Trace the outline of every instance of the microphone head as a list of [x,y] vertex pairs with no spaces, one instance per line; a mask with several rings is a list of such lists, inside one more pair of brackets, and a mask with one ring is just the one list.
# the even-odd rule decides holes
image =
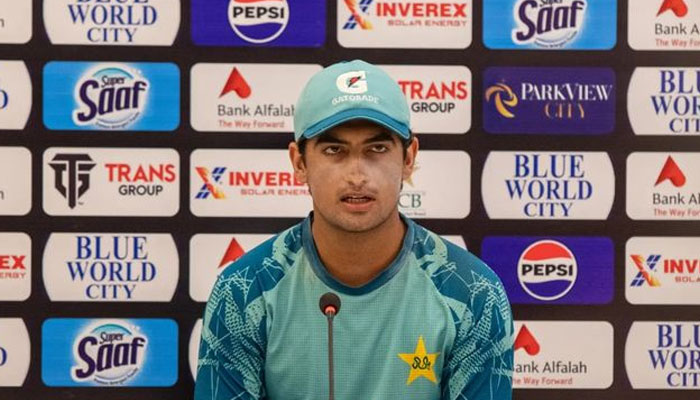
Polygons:
[[321,296],[319,302],[319,306],[321,311],[324,315],[328,315],[331,311],[337,315],[340,309],[341,303],[340,298],[335,294],[331,292],[327,292]]

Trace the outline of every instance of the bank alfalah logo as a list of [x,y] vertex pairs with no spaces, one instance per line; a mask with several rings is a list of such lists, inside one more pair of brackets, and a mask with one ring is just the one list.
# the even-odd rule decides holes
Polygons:
[[68,205],[72,210],[77,205],[77,201],[90,187],[90,172],[96,165],[88,154],[74,154],[60,153],[55,155],[49,165],[53,168],[55,175],[54,185],[56,189],[62,196],[68,200]]

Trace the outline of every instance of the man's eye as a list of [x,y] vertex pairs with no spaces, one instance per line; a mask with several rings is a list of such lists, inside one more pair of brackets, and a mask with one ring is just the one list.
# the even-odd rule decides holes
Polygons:
[[341,149],[340,146],[329,146],[323,149],[323,153],[327,155],[332,155],[340,153]]
[[388,147],[386,145],[382,144],[376,144],[371,147],[371,149],[373,152],[382,153],[388,151]]

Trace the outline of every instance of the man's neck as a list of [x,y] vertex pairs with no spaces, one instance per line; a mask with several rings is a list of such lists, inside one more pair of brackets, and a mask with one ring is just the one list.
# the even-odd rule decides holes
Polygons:
[[340,282],[351,287],[360,287],[372,280],[391,264],[401,250],[404,236],[407,228],[397,212],[386,221],[371,231],[355,233],[340,230],[328,224],[320,218],[315,218],[312,224],[312,235],[321,261],[332,276]]

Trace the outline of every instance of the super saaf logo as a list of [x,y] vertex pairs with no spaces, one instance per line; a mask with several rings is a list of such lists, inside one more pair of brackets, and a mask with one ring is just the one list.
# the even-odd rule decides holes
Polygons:
[[180,83],[178,66],[170,63],[134,63],[50,62],[44,68],[43,74],[44,90],[44,123],[50,130],[65,130],[172,131],[179,125]]
[[326,2],[318,0],[192,0],[192,39],[197,45],[238,46],[269,46],[320,47],[325,41]]
[[42,380],[48,386],[141,386],[152,387],[173,385],[177,379],[178,340],[177,325],[173,320],[167,319],[47,319],[42,326]]
[[493,49],[515,49],[548,50],[579,49],[604,50],[611,49],[616,44],[616,30],[617,0],[496,0],[484,2],[484,42],[487,47]]

